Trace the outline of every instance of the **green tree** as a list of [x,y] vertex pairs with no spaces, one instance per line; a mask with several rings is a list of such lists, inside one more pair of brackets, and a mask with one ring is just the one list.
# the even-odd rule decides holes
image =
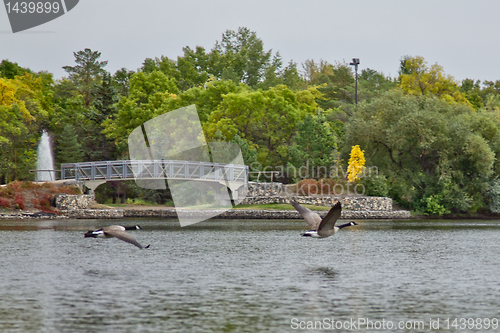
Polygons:
[[117,148],[117,156],[122,156],[127,153],[127,139],[132,130],[149,120],[159,115],[171,110],[172,100],[176,98],[179,91],[176,84],[176,80],[167,76],[161,71],[156,70],[149,73],[139,72],[133,75],[130,81],[130,87],[128,96],[120,99],[116,105],[116,110],[112,117],[107,117],[102,124],[104,128],[103,133],[106,134],[107,138],[113,141]]
[[500,95],[500,80],[496,80],[495,82],[486,80],[482,83],[483,87],[480,91],[480,95],[484,101],[490,96],[496,96]]
[[236,144],[240,147],[242,155],[245,165],[248,165],[252,167],[256,164],[257,160],[257,150],[248,143],[248,141],[242,138],[237,134],[236,134],[231,142]]
[[297,68],[297,63],[290,61],[288,64],[280,74],[279,76],[283,80],[282,84],[286,85],[288,87],[293,90],[298,90],[305,89],[306,87],[305,83],[302,77],[301,77]]
[[56,145],[63,144],[65,138],[62,134],[66,125],[72,125],[75,130],[75,135],[83,139],[81,145],[83,152],[83,159],[91,161],[112,159],[116,157],[113,150],[115,146],[113,142],[108,140],[103,133],[103,121],[114,114],[114,104],[118,99],[118,88],[123,94],[127,94],[128,80],[131,74],[124,69],[119,70],[113,77],[103,69],[108,61],[100,61],[101,52],[86,48],[82,51],[74,52],[76,66],[63,66],[69,74],[69,78],[63,78],[57,82],[54,88],[55,114],[51,117],[50,126],[51,130],[54,135]]
[[315,115],[307,114],[302,121],[299,121],[294,145],[290,147],[291,164],[298,169],[305,168],[309,179],[313,174],[318,178],[324,178],[328,177],[328,171],[334,160],[334,152],[337,148],[337,139],[321,110]]
[[469,79],[464,79],[461,84],[460,89],[461,92],[465,93],[465,97],[474,108],[478,109],[484,106],[484,102],[485,102],[481,96],[481,89],[480,84],[482,83],[478,80],[476,81]]
[[326,61],[321,58],[318,64],[312,59],[308,59],[302,64],[303,70],[303,75],[306,81],[310,85],[317,85],[322,83],[321,77],[324,76],[333,75],[332,65]]
[[[54,147],[57,147],[66,145],[67,136],[63,134],[65,127],[68,125],[74,129],[73,136],[79,138],[83,156],[80,160],[81,161],[91,160],[91,156],[95,156],[95,151],[89,151],[87,135],[92,124],[89,118],[89,110],[84,106],[83,96],[78,94],[74,96],[61,98],[56,91],[53,116],[51,116],[48,130],[53,134],[52,139],[53,139]],[[54,149],[55,160],[63,164],[63,162],[58,156],[59,152],[58,149]],[[56,89],[61,88],[57,84]],[[73,161],[63,161],[65,162],[75,162]]]
[[359,102],[370,101],[380,96],[386,92],[397,88],[397,81],[396,81],[389,77],[385,76],[381,73],[369,68],[362,70],[358,77],[358,96]]
[[351,67],[346,63],[341,63],[339,62],[334,65],[329,65],[329,70],[324,69],[324,73],[319,76],[320,87],[319,90],[322,94],[322,98],[318,100],[318,104],[324,109],[336,108],[350,104],[354,104],[355,86],[355,79]]
[[202,87],[198,86],[179,93],[176,97],[169,100],[168,110],[174,110],[178,108],[190,105],[195,103],[200,119],[203,123],[207,122],[210,115],[219,105],[223,100],[226,94],[248,91],[249,87],[241,83],[236,83],[230,80],[221,80],[211,79]]
[[78,135],[76,130],[74,126],[70,124],[66,124],[64,127],[59,139],[55,154],[57,163],[68,163],[83,162],[84,157],[83,152],[82,145],[80,144]]
[[94,101],[89,113],[88,118],[90,125],[87,132],[87,147],[89,147],[90,155],[90,160],[108,160],[116,158],[114,154],[115,147],[112,141],[107,140],[106,136],[102,133],[104,129],[103,122],[110,118],[111,118],[115,111],[115,104],[117,101],[117,96],[116,91],[113,86],[111,75],[108,73],[104,73],[101,84],[96,86],[96,90],[94,94]]
[[[313,60],[307,60],[303,65],[303,74],[305,81],[308,85],[318,86],[321,96],[317,101],[323,110],[335,110],[335,119],[340,120],[345,123],[354,111],[355,105],[355,79],[352,66],[344,62],[338,62],[331,64],[326,61],[321,59],[318,63]],[[370,68],[361,71],[358,76],[358,103],[366,101],[370,101],[384,93],[397,87],[397,82]]]
[[217,42],[211,51],[207,60],[208,68],[207,73],[219,79],[231,80],[244,83],[253,88],[258,87],[260,83],[268,79],[266,86],[269,86],[276,76],[282,77],[286,72],[289,77],[292,73],[293,69],[283,72],[281,56],[277,52],[274,56],[271,50],[264,50],[264,45],[262,40],[258,38],[256,33],[244,27],[240,27],[237,31],[230,30],[226,30],[222,36],[222,40]]
[[149,74],[153,72],[161,72],[167,77],[175,79],[176,83],[181,77],[180,72],[178,71],[176,62],[175,61],[164,56],[159,57],[161,58],[156,57],[155,59],[149,58],[145,59],[141,68],[140,71],[146,74]]
[[208,62],[209,56],[202,47],[198,46],[193,50],[188,47],[183,48],[184,56],[177,58],[177,69],[179,73],[179,88],[183,91],[193,87],[202,86],[206,83],[209,77],[209,69],[210,67]]
[[124,96],[128,96],[128,93],[130,85],[130,80],[134,72],[128,70],[124,68],[119,69],[121,70],[116,71],[112,78],[112,85],[118,95]]
[[211,113],[208,121],[204,124],[204,128],[209,138],[213,138],[218,131],[230,140],[237,134],[247,140],[249,144],[258,146],[258,159],[261,164],[274,166],[287,165],[289,158],[288,150],[293,142],[293,136],[297,130],[297,125],[306,115],[315,113],[318,107],[315,100],[319,93],[313,88],[303,91],[294,92],[283,85],[266,90],[244,91],[225,95],[216,110]]
[[[18,178],[20,174],[19,170],[21,167],[21,159],[27,160],[26,159],[25,153],[29,153],[23,146],[22,138],[28,135],[29,132],[25,123],[26,120],[17,104],[13,104],[9,106],[0,105],[0,181],[3,184]],[[35,166],[34,156],[28,156],[32,158],[31,168]],[[0,80],[0,88],[2,84]]]
[[303,81],[300,76],[297,69],[297,64],[291,60],[286,67],[283,67],[281,58],[278,53],[273,60],[272,64],[264,69],[264,80],[258,83],[257,88],[268,89],[280,85],[285,85],[289,88],[293,90],[297,90],[303,88]]
[[272,50],[265,50],[261,39],[257,37],[256,33],[241,26],[237,31],[227,30],[223,33],[221,40],[216,42],[213,48],[208,53],[204,47],[197,46],[193,49],[188,46],[183,48],[183,55],[174,60],[164,56],[145,59],[140,71],[144,73],[150,73],[154,71],[160,71],[168,77],[174,79],[180,91],[185,91],[193,88],[205,86],[209,82],[215,79],[225,81],[232,81],[237,84],[242,83],[253,89],[259,88],[264,89],[284,84],[293,89],[299,89],[303,87],[303,81],[297,70],[297,64],[291,61],[285,67],[278,51],[274,55]]
[[20,66],[16,63],[8,61],[10,60],[4,59],[0,64],[0,77],[6,78],[9,79],[13,79],[16,77],[14,76],[19,76],[23,75],[27,72],[32,72]]
[[475,210],[484,206],[484,196],[495,165],[495,151],[498,144],[497,127],[492,125],[488,128],[481,126],[484,122],[470,106],[456,103],[452,104],[434,97],[404,95],[401,91],[394,91],[385,94],[371,103],[362,105],[346,127],[346,147],[360,143],[366,150],[367,165],[375,166],[390,179],[391,194],[397,201],[416,210],[427,210],[440,204],[445,210],[458,211]]
[[82,51],[74,52],[76,66],[63,66],[63,68],[69,75],[77,90],[83,95],[85,105],[88,109],[92,101],[92,94],[94,90],[94,86],[100,82],[102,76],[105,72],[104,68],[108,62],[106,61],[99,61],[101,53],[87,48]]

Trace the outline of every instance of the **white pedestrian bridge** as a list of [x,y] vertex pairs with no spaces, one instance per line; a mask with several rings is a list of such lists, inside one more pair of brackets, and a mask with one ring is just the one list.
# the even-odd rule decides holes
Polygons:
[[82,183],[87,187],[93,191],[100,185],[108,181],[123,180],[158,180],[199,181],[216,183],[230,188],[233,192],[237,190],[241,187],[248,184],[249,167],[245,165],[239,165],[208,162],[201,162],[170,160],[117,160],[115,161],[104,161],[73,163],[63,163],[61,166],[61,180],[75,180]]

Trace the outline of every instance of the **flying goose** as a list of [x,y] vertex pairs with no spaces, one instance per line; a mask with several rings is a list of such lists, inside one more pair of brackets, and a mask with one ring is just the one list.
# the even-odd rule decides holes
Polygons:
[[305,207],[304,207],[293,201],[291,201],[292,206],[296,209],[309,225],[311,230],[306,232],[301,236],[306,236],[318,238],[323,238],[328,237],[334,234],[342,228],[350,226],[357,225],[357,223],[350,221],[349,223],[338,226],[335,226],[336,221],[338,220],[341,215],[341,205],[338,201],[330,210],[326,216],[322,219],[319,214],[316,213]]
[[108,238],[115,237],[129,243],[133,244],[141,249],[150,247],[148,246],[144,247],[134,239],[135,238],[125,231],[128,230],[132,230],[143,229],[138,225],[131,227],[126,227],[118,225],[112,225],[106,227],[85,233],[84,238],[91,237],[95,238],[100,237],[104,237]]

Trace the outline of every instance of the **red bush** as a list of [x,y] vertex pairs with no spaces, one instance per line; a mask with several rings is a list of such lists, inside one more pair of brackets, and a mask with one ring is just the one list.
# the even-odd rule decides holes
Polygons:
[[334,180],[330,178],[322,178],[324,179],[320,179],[317,183],[318,187],[321,191],[321,194],[327,195],[330,194],[335,194],[335,187],[336,183],[335,180]]
[[25,208],[24,198],[23,197],[21,193],[17,193],[15,196],[15,200],[14,200],[16,204],[19,209],[24,210]]
[[44,211],[48,211],[51,210],[51,206],[50,203],[52,199],[53,196],[50,194],[45,194],[41,200],[39,202],[40,209]]
[[320,193],[319,188],[315,180],[311,179],[303,179],[305,180],[301,180],[298,184],[298,194],[301,195],[305,195],[307,196]]
[[23,184],[22,182],[15,180],[17,181],[13,181],[7,184],[7,189],[12,193],[16,193],[20,191]]
[[0,197],[0,207],[3,208],[9,208],[11,207],[10,202],[10,201],[5,198]]
[[13,181],[7,185],[0,187],[0,208],[6,208],[26,210],[36,208],[48,212],[57,212],[51,205],[52,200],[56,194],[81,194],[81,190],[75,186],[61,185],[61,186],[52,184],[47,182],[42,184],[27,182]]

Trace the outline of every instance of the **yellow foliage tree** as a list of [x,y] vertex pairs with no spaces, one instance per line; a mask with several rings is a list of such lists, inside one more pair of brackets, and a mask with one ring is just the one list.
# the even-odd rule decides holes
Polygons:
[[26,121],[30,121],[34,119],[32,113],[28,110],[26,105],[29,104],[32,109],[37,111],[41,112],[38,101],[34,92],[28,84],[23,80],[32,79],[32,75],[27,73],[21,77],[16,76],[16,79],[6,79],[0,78],[0,106],[12,107],[13,105],[17,105],[21,113]]
[[361,150],[359,144],[352,147],[349,161],[348,170],[348,180],[353,183],[358,181],[360,179],[359,176],[363,171],[365,167],[365,162],[364,151]]
[[426,96],[431,95],[435,95],[451,104],[454,103],[464,104],[473,107],[465,97],[465,93],[461,92],[458,84],[452,76],[445,74],[442,66],[435,64],[429,67],[424,58],[420,56],[412,57],[406,56],[401,62],[400,74],[398,79],[399,81],[399,87],[404,93],[417,96],[422,95]]
[[13,105],[16,101],[15,95],[16,91],[16,87],[11,83],[9,82],[10,80],[0,78],[0,105],[9,106]]

